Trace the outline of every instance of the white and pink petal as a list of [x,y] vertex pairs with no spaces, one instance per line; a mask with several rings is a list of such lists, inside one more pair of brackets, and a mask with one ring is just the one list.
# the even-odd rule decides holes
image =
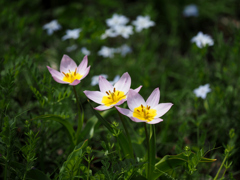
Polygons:
[[114,86],[116,89],[116,90],[123,91],[125,95],[127,93],[128,93],[129,90],[131,85],[131,79],[130,75],[126,72],[126,74],[125,72]]
[[74,86],[80,83],[81,81],[77,79],[75,79],[72,83],[68,84]]
[[79,73],[80,75],[83,75],[80,80],[85,78],[88,74],[90,70],[90,65],[89,67],[85,69],[82,73],[82,74],[80,73],[82,72]]
[[141,120],[137,118],[133,117],[130,117],[131,120],[135,122],[146,122],[148,121]]
[[156,107],[154,106],[158,105],[160,98],[160,92],[159,88],[158,88],[154,89],[154,90],[148,98],[146,102],[147,105],[152,107]]
[[156,106],[155,107],[151,107],[152,109],[156,109],[157,113],[158,114],[154,117],[160,117],[166,113],[171,108],[173,104],[171,103],[161,103]]
[[126,116],[131,117],[133,116],[133,112],[128,109],[117,107],[119,106],[115,106],[116,109],[122,114]]
[[63,81],[60,79],[54,76],[53,75],[53,79],[57,82],[63,84],[70,84],[67,82]]
[[113,86],[109,83],[110,82],[106,80],[103,76],[99,76],[99,86],[100,90],[102,93],[106,93],[106,90],[108,93],[109,89],[111,91],[113,91]]
[[159,118],[155,118],[151,121],[145,123],[152,124],[156,124],[163,121],[163,119]]
[[87,68],[88,61],[87,54],[83,59],[82,61],[78,67],[77,71],[79,74],[83,74],[81,73],[84,72]]
[[69,57],[70,56],[64,55],[61,61],[60,66],[60,71],[63,72],[68,73],[70,69],[70,71],[75,71],[76,67],[77,69],[77,64]]
[[47,66],[48,69],[52,76],[54,77],[62,80],[64,75],[58,71],[57,70],[50,68],[52,67]]
[[85,95],[90,99],[95,102],[99,104],[103,104],[102,101],[103,96],[104,96],[106,95],[101,92],[97,91],[84,91]]
[[100,111],[102,111],[112,108],[114,106],[110,106],[100,105],[101,106],[97,106],[97,107],[93,109]]
[[133,90],[130,89],[128,93],[127,102],[128,106],[131,111],[134,111],[134,108],[141,106],[141,105],[146,106],[146,103],[141,95]]

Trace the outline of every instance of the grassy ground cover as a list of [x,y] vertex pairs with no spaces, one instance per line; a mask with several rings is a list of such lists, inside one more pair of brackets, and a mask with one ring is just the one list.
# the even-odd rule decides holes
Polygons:
[[[191,152],[198,153],[203,152],[206,158],[218,160],[210,163],[200,163],[198,158],[195,163],[189,159],[179,167],[170,168],[162,173],[160,179],[239,179],[239,128],[240,123],[239,116],[240,104],[238,96],[240,89],[239,53],[240,45],[240,16],[238,9],[240,3],[236,0],[204,1],[200,0],[192,1],[161,0],[139,1],[132,0],[112,1],[103,0],[95,1],[84,0],[80,1],[29,1],[25,0],[15,1],[6,1],[1,1],[0,22],[1,26],[0,51],[0,111],[0,123],[1,137],[0,141],[1,167],[1,179],[35,179],[41,177],[55,179],[72,179],[63,175],[63,171],[70,168],[75,179],[107,179],[107,173],[113,179],[126,179],[155,178],[145,175],[151,170],[142,168],[150,161],[147,157],[147,140],[145,134],[144,123],[136,123],[127,118],[123,118],[129,131],[134,152],[134,162],[124,157],[124,151],[115,137],[119,136],[118,132],[111,133],[95,115],[83,91],[99,91],[99,85],[91,85],[92,77],[102,74],[108,75],[108,81],[113,81],[116,75],[122,76],[127,71],[131,77],[131,88],[143,87],[139,92],[146,100],[154,89],[159,87],[161,95],[160,103],[174,103],[169,111],[162,117],[163,121],[155,125],[156,139],[156,162],[165,156]],[[59,70],[60,62],[64,54],[69,55],[78,65],[88,53],[88,63],[91,67],[89,73],[75,88],[82,105],[84,115],[82,132],[76,137],[70,133],[70,139],[67,133],[77,131],[79,126],[78,122],[81,117],[78,113],[77,100],[73,90],[73,86],[58,83],[53,79],[46,66]],[[101,38],[108,26],[106,20],[112,18],[114,14],[126,16],[129,20],[126,25],[133,28],[129,36],[120,35],[113,37]],[[110,123],[112,128],[125,132],[117,112],[114,108],[100,113]],[[191,41],[200,31],[210,36],[215,43],[201,48]],[[148,17],[155,24],[138,32],[133,23],[139,15]],[[53,20],[57,20],[61,28],[49,35],[43,26]],[[209,84],[210,92],[203,98],[196,96],[195,89],[204,84]],[[199,13],[194,16],[187,16],[182,13],[187,5],[195,3]],[[81,28],[80,37],[63,40],[67,30],[71,30]],[[81,159],[76,166],[78,170],[68,164],[75,156]],[[105,57],[99,52],[103,46],[109,47],[108,51],[109,55]],[[120,48],[126,44],[131,50],[125,55]],[[116,164],[123,168],[123,172],[117,172]],[[89,53],[81,49],[84,47],[91,52]],[[126,103],[119,107],[128,108]],[[95,108],[98,104],[90,101]],[[136,174],[131,176],[132,171]]]

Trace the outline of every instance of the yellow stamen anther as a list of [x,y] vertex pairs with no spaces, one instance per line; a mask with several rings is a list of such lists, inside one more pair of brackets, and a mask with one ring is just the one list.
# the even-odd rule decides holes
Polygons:
[[77,69],[76,67],[74,74],[75,77],[76,75]]
[[106,91],[106,94],[108,95],[104,96],[103,95],[102,103],[106,106],[108,106],[113,105],[117,103],[121,100],[126,98],[126,97],[123,91],[116,90],[116,88],[114,88],[112,93],[109,89],[109,91]]
[[62,80],[66,82],[71,83],[75,80],[78,79],[76,80],[80,80],[82,76],[81,74],[77,73],[77,69],[76,67],[75,72],[71,72],[69,69],[69,73],[65,72],[61,72],[65,75],[64,76]]
[[150,122],[151,121],[152,121],[157,114],[157,113],[156,109],[151,109],[151,107],[147,105],[146,107],[141,104],[139,107],[134,108],[133,117],[135,117],[141,120]]

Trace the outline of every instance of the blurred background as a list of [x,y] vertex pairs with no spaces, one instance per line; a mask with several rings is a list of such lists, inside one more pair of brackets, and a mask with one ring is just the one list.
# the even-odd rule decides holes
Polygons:
[[[17,118],[15,161],[24,161],[17,149],[23,144],[24,134],[24,122],[40,115],[47,114],[59,115],[69,120],[76,129],[77,108],[71,86],[57,83],[52,78],[46,67],[46,65],[58,70],[62,56],[67,53],[78,65],[86,54],[91,69],[87,77],[76,87],[85,111],[85,122],[93,116],[83,90],[99,90],[98,84],[92,84],[92,78],[104,73],[109,81],[113,81],[116,76],[128,71],[132,80],[131,89],[143,85],[140,94],[146,99],[156,87],[160,88],[161,94],[160,103],[171,101],[174,105],[168,113],[162,117],[164,121],[156,125],[157,139],[157,156],[162,157],[167,154],[176,154],[182,152],[185,146],[189,146],[194,152],[203,147],[205,151],[211,150],[206,157],[218,159],[215,163],[199,165],[198,170],[192,177],[206,179],[209,175],[214,177],[224,157],[224,150],[227,144],[232,143],[234,148],[229,159],[233,163],[226,175],[226,179],[240,179],[239,130],[240,121],[239,117],[240,103],[239,99],[240,87],[239,55],[240,43],[240,2],[236,0],[197,0],[193,1],[187,0],[117,0],[113,1],[105,0],[83,0],[79,1],[55,0],[36,0],[32,1],[24,0],[12,1],[0,0],[0,36],[0,87],[1,129],[4,117]],[[54,177],[69,153],[69,142],[63,129],[57,122],[45,121],[33,121],[30,128],[39,132],[39,137],[37,153],[37,159],[34,166],[44,172]],[[114,14],[125,16],[128,20],[125,26],[132,26],[116,34],[107,34],[106,30],[110,28],[106,20],[113,18]],[[102,148],[99,142],[107,130],[98,123],[98,128],[94,130],[94,134],[89,144],[94,149],[98,150]],[[199,48],[197,44],[190,41],[200,32],[209,35],[215,44]],[[152,24],[138,32],[137,27],[134,23],[138,16],[148,17]],[[205,98],[197,97],[193,90],[204,84],[208,84],[211,90]],[[143,125],[128,121],[143,139],[138,143],[145,143]],[[229,132],[232,128],[235,129],[235,138],[230,143]],[[178,179],[185,179],[184,169],[180,169]],[[109,121],[119,121],[114,115],[107,117]],[[66,32],[78,28],[80,32]],[[97,169],[101,166],[97,163],[92,167]],[[56,19],[52,25],[46,25]]]

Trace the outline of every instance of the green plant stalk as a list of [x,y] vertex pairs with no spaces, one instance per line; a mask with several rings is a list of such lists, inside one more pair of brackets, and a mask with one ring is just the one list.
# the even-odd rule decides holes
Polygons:
[[199,147],[199,123],[197,126],[197,144]]
[[121,148],[118,138],[116,138],[117,140],[118,146],[118,150],[120,162],[122,160],[121,151],[121,150],[120,146]]
[[8,178],[8,169],[9,155],[9,149],[7,146],[7,153],[6,162],[4,170],[4,180],[7,180]]
[[147,167],[146,170],[146,175],[148,180],[150,175],[149,173],[150,165],[149,159],[150,161],[150,148],[149,143],[150,145],[149,140],[149,138],[146,124],[145,122],[144,125],[145,131],[147,143],[148,153],[148,162],[146,166]]
[[26,175],[28,170],[28,157],[27,159],[27,163],[26,168],[23,179],[24,180],[26,179]]
[[88,156],[88,166],[87,173],[88,171],[87,180],[89,180],[89,174],[90,164],[91,160],[90,162],[90,156]]
[[224,164],[228,157],[229,153],[228,152],[224,159],[216,175],[213,180],[217,180],[219,174]]
[[125,122],[122,115],[119,111],[117,111],[119,115],[121,121],[125,130],[129,144],[130,149],[132,153],[133,154],[134,154],[133,151],[133,149],[130,136]]
[[225,168],[225,170],[221,178],[222,179],[223,179],[228,168]]
[[[73,88],[76,99],[79,112],[78,123],[77,131],[76,133],[75,146],[78,142],[78,138],[80,135],[83,124],[83,117],[84,119],[83,108],[79,106],[81,105],[81,104],[78,97],[75,86],[73,86]],[[82,112],[81,110],[82,108]]]

